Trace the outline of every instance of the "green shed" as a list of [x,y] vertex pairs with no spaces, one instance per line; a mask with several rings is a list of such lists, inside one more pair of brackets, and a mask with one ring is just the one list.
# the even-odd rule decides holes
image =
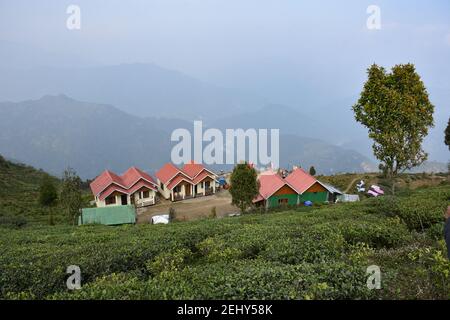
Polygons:
[[78,220],[78,225],[95,224],[111,225],[130,224],[134,224],[136,221],[136,212],[134,206],[130,205],[120,205],[116,206],[112,206],[92,208],[83,208]]

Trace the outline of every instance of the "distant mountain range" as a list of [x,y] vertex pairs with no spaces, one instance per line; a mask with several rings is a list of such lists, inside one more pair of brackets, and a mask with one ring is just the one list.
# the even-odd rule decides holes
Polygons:
[[130,164],[148,168],[160,165],[162,161],[162,155],[170,155],[170,145],[166,143],[167,139],[167,132],[163,129],[165,121],[158,121],[158,119],[145,119],[132,116],[111,106],[79,102],[64,96],[46,96],[38,100],[32,100],[19,103],[0,103],[0,153],[6,157],[12,158],[59,175],[64,167],[71,166],[84,178],[94,177],[102,170],[108,168],[123,171]]
[[[353,150],[375,162],[366,128],[355,121],[351,106],[356,102],[363,83],[363,77],[358,81],[346,82],[345,68],[330,70],[320,72],[315,65],[299,64],[279,58],[262,59],[258,57],[251,63],[237,64],[219,72],[213,70],[207,74],[197,73],[203,81],[185,73],[149,63],[140,63],[105,65],[109,59],[97,61],[87,51],[85,56],[80,52],[52,52],[50,48],[0,40],[0,101],[20,102],[31,99],[37,100],[46,95],[66,94],[74,99],[95,104],[109,104],[136,118],[159,118],[158,124],[162,123],[161,118],[168,118],[167,126],[171,126],[174,118],[190,121],[203,120],[205,127],[231,127],[280,128],[283,135],[289,134],[321,140],[326,143],[339,146],[347,150]],[[430,98],[435,107],[434,119],[435,125],[424,140],[423,147],[429,154],[429,159],[445,163],[449,162],[449,152],[443,141],[450,110],[450,91],[447,83],[428,78],[426,82]]]
[[[138,117],[124,112],[110,105],[81,102],[63,95],[52,96],[48,94],[40,99],[20,102],[8,102],[0,103],[0,155],[32,165],[58,175],[68,166],[72,167],[84,178],[92,178],[105,169],[111,169],[121,173],[132,164],[152,173],[165,162],[170,160],[170,151],[174,143],[170,141],[171,132],[176,128],[185,128],[192,131],[192,122],[172,118]],[[288,111],[280,111],[280,106],[268,106],[256,113],[269,120],[275,121],[271,127],[280,126],[281,130],[280,143],[280,165],[286,167],[296,165],[307,167],[314,165],[318,173],[329,174],[340,172],[356,172],[377,170],[369,159],[355,151],[340,147],[319,139],[313,134],[315,127],[314,122],[305,121],[310,127],[304,133],[311,133],[310,137],[296,135],[286,123],[286,133],[282,122],[277,122],[272,115],[277,114],[289,115]],[[248,124],[227,118],[213,123],[220,129],[224,125],[229,128],[244,128],[254,125],[261,128],[269,122],[260,122],[257,118],[250,117]],[[302,117],[290,115],[300,121]]]
[[182,73],[163,68],[153,64],[120,64],[122,65],[87,67],[52,67],[16,68],[0,67],[0,101],[20,101],[28,99],[37,99],[48,94],[56,95],[63,93],[83,101],[111,104],[130,114],[142,117],[174,117],[189,120],[212,120],[245,110],[253,110],[265,103],[264,99],[237,90],[218,87],[193,78]]

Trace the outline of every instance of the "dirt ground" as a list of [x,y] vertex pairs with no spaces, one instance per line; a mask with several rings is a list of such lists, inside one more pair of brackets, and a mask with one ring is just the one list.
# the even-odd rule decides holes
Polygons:
[[236,213],[239,211],[235,206],[231,205],[231,196],[227,190],[222,190],[213,195],[189,199],[177,202],[173,202],[163,199],[156,205],[138,209],[137,223],[148,223],[153,215],[168,214],[170,206],[174,208],[176,213],[176,220],[194,220],[210,216],[213,207],[216,207],[216,216],[221,217],[226,216],[231,213]]

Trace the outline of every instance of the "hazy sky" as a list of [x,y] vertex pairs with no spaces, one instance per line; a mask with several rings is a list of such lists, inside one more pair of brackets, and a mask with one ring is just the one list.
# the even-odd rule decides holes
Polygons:
[[[389,67],[395,64],[411,62],[415,64],[425,83],[436,106],[436,114],[441,122],[450,112],[450,0],[436,1],[368,1],[356,0],[334,1],[266,0],[147,0],[143,1],[93,0],[38,0],[0,0],[0,41],[6,41],[62,55],[75,64],[155,63],[219,85],[241,89],[268,97],[274,102],[298,106],[303,104],[326,105],[341,100],[354,100],[359,93],[366,76],[365,70],[373,62]],[[71,3],[81,7],[81,30],[66,29],[67,8]],[[368,30],[366,23],[368,16],[367,7],[373,4],[381,8],[381,30]],[[444,125],[439,123],[437,131]],[[349,112],[347,104],[344,111]]]
[[[412,61],[424,72],[431,85],[450,85],[449,76],[439,72],[445,63],[445,70],[449,71],[450,45],[450,1],[339,1],[311,1],[289,0],[168,0],[122,1],[114,0],[56,1],[0,0],[0,39],[34,46],[50,51],[76,55],[94,63],[111,64],[130,62],[151,62],[209,80],[228,82],[238,70],[259,72],[265,64],[274,77],[295,78],[300,69],[310,81],[319,82],[324,79],[316,74],[328,69],[332,73],[349,73],[361,76],[365,72],[360,70],[375,61],[383,65]],[[81,30],[69,31],[66,27],[66,7],[72,3],[81,7]],[[367,7],[371,4],[377,4],[381,10],[381,30],[370,30],[366,29]],[[360,78],[352,80],[359,85]]]

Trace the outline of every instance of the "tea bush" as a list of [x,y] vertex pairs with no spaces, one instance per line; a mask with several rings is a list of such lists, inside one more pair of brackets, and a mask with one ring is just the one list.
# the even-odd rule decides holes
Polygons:
[[303,262],[307,262],[311,263],[339,259],[344,252],[344,238],[337,230],[329,227],[324,227],[318,226],[306,231],[297,237],[290,238],[284,237],[280,237],[272,240],[260,256],[269,261],[278,261],[289,264],[298,264]]
[[[414,191],[411,195],[370,199],[355,203],[331,205],[305,210],[293,208],[283,212],[252,214],[234,218],[212,219],[163,225],[145,225],[109,227],[99,225],[78,227],[66,226],[28,226],[18,229],[0,227],[0,298],[7,299],[251,299],[315,299],[448,298],[448,266],[439,232],[442,226],[442,207],[448,203],[449,191],[447,185]],[[374,263],[381,267],[383,283],[381,290],[369,291],[366,285],[366,268]],[[82,289],[69,293],[65,284],[67,278],[66,269],[69,265],[79,265],[82,273]]]
[[370,212],[384,214],[390,216],[398,216],[404,221],[410,230],[424,231],[427,228],[439,222],[443,221],[443,216],[445,209],[450,202],[450,187],[447,185],[431,188],[426,188],[416,191],[405,197],[397,197],[389,196],[369,199],[367,203],[371,205],[367,211]]
[[130,277],[124,274],[102,277],[87,285],[82,290],[71,293],[57,294],[49,297],[61,299],[111,299],[115,298],[136,299],[259,299],[263,298],[268,299],[346,299],[369,298],[371,294],[365,285],[366,278],[363,269],[342,263],[332,264],[304,264],[287,266],[282,264],[260,260],[242,260],[233,264],[219,262],[206,265],[190,266],[178,272],[168,272],[147,280],[141,280],[137,277]]
[[412,240],[411,236],[405,224],[401,222],[398,218],[388,218],[386,219],[380,219],[375,224],[374,222],[370,223],[366,221],[356,221],[351,224],[346,223],[342,223],[340,229],[346,242],[350,243],[350,244],[365,243],[374,248],[382,248],[384,247],[389,248],[401,245]]

